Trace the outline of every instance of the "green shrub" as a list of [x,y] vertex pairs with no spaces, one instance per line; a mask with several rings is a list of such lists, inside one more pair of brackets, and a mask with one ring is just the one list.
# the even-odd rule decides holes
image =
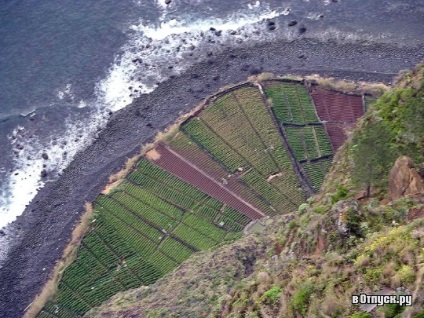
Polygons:
[[326,209],[326,208],[322,206],[317,206],[319,207],[316,207],[313,209],[314,213],[323,214],[325,214],[326,213],[328,209]]
[[299,206],[298,211],[299,212],[297,213],[302,214],[307,211],[308,207],[309,209],[309,204],[307,203],[303,203]]
[[414,282],[415,278],[415,272],[413,268],[411,266],[407,265],[402,265],[397,274],[402,282],[406,284]]
[[293,229],[298,226],[296,222],[297,221],[292,220],[294,221],[290,221],[288,224],[288,228],[290,229]]
[[384,310],[385,316],[387,318],[399,318],[401,317],[400,313],[401,314],[405,307],[403,307],[397,304],[388,304],[384,306]]
[[313,290],[311,285],[309,284],[305,284],[300,287],[293,295],[291,301],[291,305],[294,310],[301,314],[306,314],[306,313],[308,309],[310,298],[312,294]]
[[341,200],[345,199],[348,195],[349,191],[348,190],[345,186],[341,185],[339,185],[336,192],[332,197],[332,204],[336,203]]
[[282,288],[279,286],[273,286],[262,295],[261,300],[262,302],[270,304],[273,303],[277,303],[279,300],[280,295],[282,291]]

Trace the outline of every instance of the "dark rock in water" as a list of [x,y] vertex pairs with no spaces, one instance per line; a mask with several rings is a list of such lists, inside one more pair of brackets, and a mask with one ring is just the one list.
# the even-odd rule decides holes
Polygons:
[[235,35],[238,33],[235,31],[230,31],[230,35]]
[[211,26],[210,31],[215,32],[216,30],[216,29],[212,27]]
[[304,34],[307,30],[306,26],[302,25],[304,26],[300,26],[299,28],[299,32],[300,34]]
[[219,37],[220,35],[221,37],[222,32],[223,31],[219,30],[215,32],[215,35]]
[[23,150],[24,148],[24,146],[20,144],[19,144],[15,147],[19,150]]
[[41,172],[41,176],[42,178],[46,178],[48,174],[46,170],[42,170]]
[[192,79],[196,79],[200,77],[198,74],[192,74],[191,77]]
[[136,58],[131,61],[136,64],[136,63],[140,63],[141,64],[142,63],[142,59],[138,58]]
[[273,31],[277,28],[276,27],[275,21],[271,20],[269,22],[268,20],[267,26],[269,31]]
[[250,65],[246,64],[242,66],[241,69],[243,71],[248,71],[250,67]]
[[211,78],[215,81],[218,81],[220,78],[220,76],[218,75],[214,76]]
[[298,22],[295,20],[293,20],[289,22],[288,25],[289,27],[297,25]]
[[306,55],[302,54],[297,57],[301,59],[305,58],[305,56]]
[[42,157],[44,160],[48,160],[49,158],[47,154],[48,153],[44,153],[43,152]]
[[250,70],[250,74],[253,75],[257,75],[261,73],[262,73],[263,69],[263,67],[252,67]]
[[147,123],[146,126],[150,128],[154,128],[153,127],[152,123]]
[[0,230],[0,237],[6,236],[6,233],[2,230]]
[[165,0],[165,4],[168,5],[173,1],[171,0]]

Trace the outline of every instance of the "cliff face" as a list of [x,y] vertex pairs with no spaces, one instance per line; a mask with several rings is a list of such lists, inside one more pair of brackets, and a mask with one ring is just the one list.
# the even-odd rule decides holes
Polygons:
[[[412,115],[424,109],[423,96],[423,65],[404,75],[397,87],[380,99],[359,122],[359,126],[351,138],[338,152],[320,194],[310,199],[295,212],[272,219],[263,232],[249,235],[231,245],[223,246],[211,251],[197,254],[174,271],[151,286],[116,295],[100,307],[88,312],[85,317],[363,317],[424,317],[424,297],[424,182],[417,168],[424,161],[422,143],[424,136],[420,121]],[[352,295],[378,292],[382,290],[390,294],[399,293],[412,294],[414,303],[409,307],[390,305],[374,308],[368,308],[352,305]],[[366,149],[370,164],[379,165],[372,178],[363,182],[357,160],[358,149]],[[371,139],[380,136],[382,131],[387,133],[385,144],[366,148]],[[382,155],[387,159],[389,155],[395,159],[380,160]]]
[[395,200],[407,195],[415,195],[424,193],[424,182],[422,178],[417,171],[417,170],[412,159],[406,156],[402,156],[397,159],[393,167],[390,171],[389,176],[389,193],[388,195],[390,199]]

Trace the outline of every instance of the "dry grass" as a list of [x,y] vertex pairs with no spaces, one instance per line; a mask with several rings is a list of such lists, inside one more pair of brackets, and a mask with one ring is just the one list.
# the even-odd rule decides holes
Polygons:
[[141,157],[141,153],[136,155],[131,158],[127,159],[127,161],[124,168],[115,174],[111,175],[109,178],[108,183],[101,192],[101,193],[106,195],[108,194],[122,182],[124,177],[129,173],[132,168],[140,158]]
[[77,249],[81,241],[88,229],[90,224],[93,208],[91,203],[85,203],[85,212],[82,214],[79,222],[74,229],[71,236],[71,240],[64,250],[62,257],[56,265],[53,270],[48,281],[44,285],[40,292],[29,306],[24,315],[24,318],[32,318],[36,316],[51,297],[56,293],[58,286],[60,280],[66,267],[70,265],[75,260],[77,253]]
[[272,73],[266,72],[256,75],[253,75],[248,77],[248,81],[252,83],[258,82],[275,78],[277,77]]
[[317,74],[313,74],[305,77],[306,80],[310,82],[316,83],[323,88],[328,89],[339,91],[344,93],[365,94],[369,94],[375,97],[380,97],[385,91],[389,90],[389,86],[383,83],[358,82],[351,81],[345,80],[340,80],[333,78],[324,78]]

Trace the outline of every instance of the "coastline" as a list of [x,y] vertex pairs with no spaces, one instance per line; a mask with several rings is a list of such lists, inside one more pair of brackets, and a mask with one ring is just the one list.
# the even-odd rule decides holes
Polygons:
[[224,54],[195,65],[184,74],[163,83],[151,94],[142,96],[125,108],[112,115],[109,123],[92,145],[78,155],[57,181],[48,184],[40,191],[21,217],[14,223],[21,233],[16,245],[12,247],[9,256],[0,272],[1,294],[5,296],[0,302],[0,317],[21,317],[24,310],[47,280],[52,269],[71,239],[71,232],[83,212],[83,202],[91,202],[106,185],[110,175],[114,174],[124,166],[126,160],[139,152],[141,145],[152,141],[158,132],[170,125],[183,113],[187,112],[209,95],[225,85],[239,82],[252,75],[262,72],[281,74],[288,73],[302,75],[318,73],[322,76],[331,76],[356,80],[379,81],[390,82],[392,78],[399,70],[412,67],[422,59],[422,48],[399,48],[376,44],[362,46],[355,44],[320,43],[312,40],[300,40],[292,42],[281,41],[267,44],[259,47],[234,49]]

